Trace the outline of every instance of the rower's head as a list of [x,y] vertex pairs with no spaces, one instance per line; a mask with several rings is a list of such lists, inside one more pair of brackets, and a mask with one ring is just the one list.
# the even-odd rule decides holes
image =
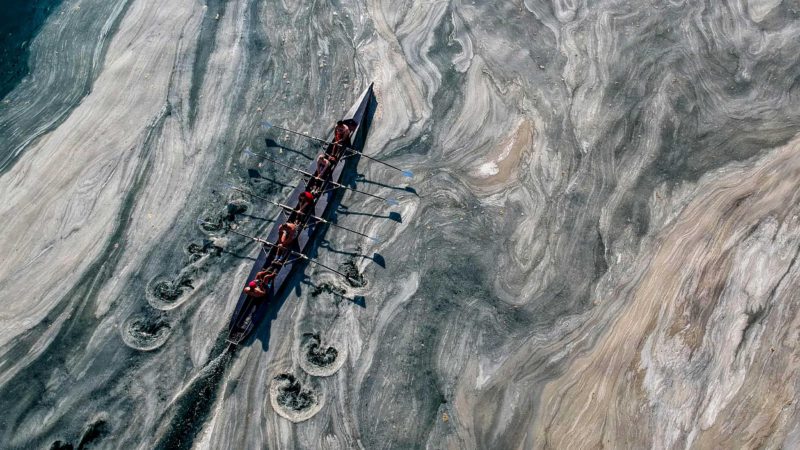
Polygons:
[[336,126],[335,129],[335,135],[338,137],[342,137],[349,133],[349,129],[345,123],[343,121],[339,121]]
[[310,202],[314,200],[314,197],[312,193],[308,191],[304,191],[301,195],[301,199],[306,201]]
[[257,286],[257,282],[255,280],[248,282],[248,287],[251,288],[255,288]]

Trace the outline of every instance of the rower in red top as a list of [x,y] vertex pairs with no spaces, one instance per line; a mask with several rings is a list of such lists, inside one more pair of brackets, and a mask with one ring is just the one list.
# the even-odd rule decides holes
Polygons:
[[311,208],[314,204],[315,197],[310,191],[306,190],[299,195],[298,204],[296,208],[296,212],[303,215],[307,214],[307,210]]
[[260,298],[266,296],[267,292],[262,283],[258,279],[254,279],[248,283],[248,284],[244,289],[244,293],[252,297],[256,298]]
[[249,282],[247,287],[245,287],[244,292],[252,297],[259,298],[267,295],[267,291],[278,272],[277,268],[271,266],[266,269],[258,272],[253,280]]

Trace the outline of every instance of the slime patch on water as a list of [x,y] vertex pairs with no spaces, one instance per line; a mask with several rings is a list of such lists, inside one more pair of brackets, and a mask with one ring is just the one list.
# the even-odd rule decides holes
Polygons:
[[274,410],[281,416],[295,423],[301,422],[309,419],[319,412],[324,404],[324,393],[316,386],[311,386],[307,380],[305,385],[292,374],[283,373],[274,377],[270,385],[269,392],[270,402]]
[[343,365],[346,360],[346,351],[338,349],[332,345],[323,345],[320,335],[315,333],[305,333],[302,337],[300,348],[299,364],[304,371],[311,375],[322,377],[330,376],[337,372]]
[[189,289],[193,289],[192,279],[186,276],[182,275],[174,279],[161,276],[154,278],[149,284],[146,290],[146,295],[148,303],[154,308],[163,311],[171,310],[181,305],[183,302],[181,298],[185,290]]
[[123,324],[121,328],[121,337],[126,345],[137,350],[144,351],[151,351],[157,349],[165,343],[171,334],[171,326],[163,315],[143,315],[130,316]]

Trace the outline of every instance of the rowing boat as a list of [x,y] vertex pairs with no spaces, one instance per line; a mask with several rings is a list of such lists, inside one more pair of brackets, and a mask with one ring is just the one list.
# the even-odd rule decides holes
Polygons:
[[[247,295],[243,288],[256,278],[256,274],[271,264],[276,255],[277,249],[274,245],[259,246],[257,258],[244,284],[229,325],[228,341],[238,345],[248,337],[263,318],[269,306],[282,294],[297,267],[308,260],[307,254],[311,249],[317,231],[321,228],[322,222],[307,218],[296,239],[293,250],[298,257],[290,258],[285,262],[273,281],[267,288],[266,296],[258,298]],[[346,157],[341,158],[334,167],[329,178],[325,182],[322,192],[314,206],[314,215],[327,220],[333,212],[334,198],[338,190],[335,185],[342,181],[347,167],[357,164],[359,153],[353,152]],[[350,124],[353,150],[360,151],[359,144],[363,145],[363,137],[367,131],[365,124],[373,97],[373,89],[371,83],[342,120]],[[280,226],[288,220],[291,212],[282,208],[266,240],[271,243],[277,242]],[[296,205],[300,195],[306,188],[307,179],[301,179],[285,202],[286,205]],[[307,172],[311,174],[316,173],[317,163],[315,159],[308,167]]]

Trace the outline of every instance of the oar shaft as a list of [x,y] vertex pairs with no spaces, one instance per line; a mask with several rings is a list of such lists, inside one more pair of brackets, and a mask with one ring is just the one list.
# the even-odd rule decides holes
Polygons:
[[360,155],[370,160],[384,165],[398,171],[402,172],[406,175],[411,174],[411,172],[400,168],[377,158],[367,155],[351,146],[328,141],[303,133],[275,125],[269,124],[270,126],[286,132],[305,137],[328,145],[339,145],[345,149],[346,151]]
[[297,172],[307,176],[321,180],[322,179],[312,174],[301,169],[296,168],[292,166],[273,159],[266,156],[252,153],[259,157],[267,160],[273,163]]
[[[296,209],[292,209],[290,206],[253,193],[235,186],[230,186],[230,189],[240,192],[253,197],[267,202],[293,212],[301,212]],[[310,217],[314,217],[313,215]]]
[[339,183],[332,180],[326,180],[316,176],[308,172],[278,161],[263,155],[260,155],[253,152],[249,152],[258,157],[274,163],[281,166],[297,172],[309,177],[322,181],[326,181],[338,188],[343,188],[351,191],[356,192],[392,203],[389,199],[381,196],[356,189]]
[[305,258],[304,259],[310,262],[320,266],[328,270],[338,274],[346,279],[350,279],[350,276],[319,262],[316,260],[308,257],[304,255],[301,255]]
[[344,150],[357,154],[370,160],[381,164],[393,169],[401,172],[406,173],[407,171],[384,161],[367,155],[360,151],[356,150],[353,148],[348,146],[344,146]]
[[[293,209],[289,206],[250,192],[244,189],[239,188],[235,186],[230,186],[230,188],[237,191],[280,207],[292,212],[303,213],[297,209]],[[377,239],[369,235],[332,222],[316,215],[306,213],[311,218],[319,222],[327,224],[371,239],[376,242]]]
[[320,218],[320,222],[325,223],[330,225],[361,236],[366,237],[374,241],[378,240],[374,237],[369,235],[347,227],[340,225],[337,224]]
[[305,137],[322,143],[329,144],[331,143],[329,142],[324,140],[307,134],[289,129],[282,127],[270,124],[268,124],[272,127],[293,134]]
[[237,231],[231,228],[227,228],[227,231],[229,231],[240,236],[248,238],[256,242],[258,242],[265,245],[273,246],[277,246],[277,244],[272,243],[268,241],[243,233]]
[[384,201],[389,202],[389,199],[386,198],[375,194],[373,194],[340,184],[331,180],[328,181],[337,187],[344,188],[344,189],[359,193],[375,198],[380,199]]
[[252,240],[269,246],[286,249],[290,253],[299,257],[300,258],[317,265],[342,276],[347,279],[351,278],[342,272],[332,268],[318,261],[303,254],[289,249],[279,244],[274,243],[243,233],[237,231],[230,228],[227,230],[239,235],[248,238]]

